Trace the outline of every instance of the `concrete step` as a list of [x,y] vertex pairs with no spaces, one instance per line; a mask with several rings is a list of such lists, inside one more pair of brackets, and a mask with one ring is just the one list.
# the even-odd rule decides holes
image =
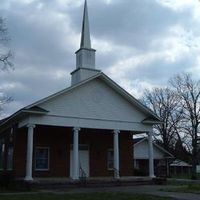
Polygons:
[[151,185],[155,183],[154,180],[132,180],[102,180],[87,180],[87,179],[84,181],[80,181],[72,182],[74,181],[59,182],[51,181],[53,182],[48,181],[44,182],[46,181],[34,182],[30,183],[30,187],[36,189],[62,189],[69,188],[84,187],[91,188],[100,187],[104,187],[123,186],[127,186],[146,185]]

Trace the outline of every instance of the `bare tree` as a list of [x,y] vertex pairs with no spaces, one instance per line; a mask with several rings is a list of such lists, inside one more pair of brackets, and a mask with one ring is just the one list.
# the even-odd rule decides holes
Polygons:
[[9,41],[8,33],[7,32],[7,28],[5,24],[5,19],[1,17],[0,18],[0,69],[3,70],[7,69],[13,66],[12,61],[11,63],[12,54],[10,50],[8,50],[7,45]]
[[[7,48],[7,43],[8,45],[9,39],[4,17],[3,19],[1,16],[0,19],[0,71],[7,70],[14,67],[11,61],[12,55],[11,51]],[[3,109],[3,106],[7,103],[11,101],[11,97],[9,97],[0,91],[0,115]]]
[[163,118],[163,123],[158,125],[154,126],[155,131],[159,137],[156,138],[162,138],[160,139],[162,140],[157,142],[161,143],[166,150],[170,151],[175,148],[175,143],[176,145],[177,140],[181,140],[178,129],[178,124],[180,123],[182,116],[182,110],[177,100],[177,96],[175,92],[172,90],[168,88],[155,88],[151,91],[152,90],[146,90],[144,94],[144,100],[145,104],[151,108],[162,120]]
[[2,114],[4,105],[7,104],[13,100],[12,97],[10,97],[2,93],[0,93],[0,117],[1,115]]
[[183,119],[181,128],[183,133],[185,134],[185,137],[187,141],[187,144],[192,144],[187,146],[189,150],[191,145],[191,150],[192,172],[192,178],[195,179],[197,178],[196,169],[196,167],[198,163],[198,138],[200,134],[200,81],[196,81],[192,78],[190,74],[182,74],[176,76],[170,80],[170,82],[174,89],[175,89],[178,96],[179,102],[181,105],[183,109]]

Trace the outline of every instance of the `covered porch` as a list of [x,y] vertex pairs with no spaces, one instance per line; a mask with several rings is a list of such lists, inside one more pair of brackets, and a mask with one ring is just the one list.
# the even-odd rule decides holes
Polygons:
[[[27,126],[19,129],[16,138],[16,143],[23,141],[19,147],[19,145],[15,148],[14,157],[14,171],[17,176],[24,177],[25,181],[30,181],[42,179],[51,180],[64,180],[79,181],[84,178],[88,180],[101,179],[107,177],[107,180],[112,179],[118,180],[134,176],[133,157],[133,141],[132,136],[138,132],[123,130],[98,129],[75,127],[65,127],[29,124]],[[154,173],[152,143],[152,139],[150,139],[149,148],[149,177],[154,177]],[[151,132],[148,132],[149,138],[153,138]],[[23,156],[27,159],[17,159]]]

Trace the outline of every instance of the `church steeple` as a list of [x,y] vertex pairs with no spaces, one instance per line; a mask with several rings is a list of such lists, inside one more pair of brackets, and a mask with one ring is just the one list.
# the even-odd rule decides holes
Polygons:
[[87,4],[87,0],[85,0],[84,11],[83,15],[82,28],[81,39],[80,48],[76,53],[76,69],[71,73],[72,77],[71,81],[72,85],[76,84],[90,77],[95,75],[100,72],[100,70],[96,70],[95,67],[95,54],[96,50],[91,48],[90,32],[89,25],[88,9]]
[[88,11],[87,4],[87,0],[85,0],[84,10],[83,17],[82,28],[81,41],[80,48],[86,48],[90,49],[91,47],[90,33],[89,24]]

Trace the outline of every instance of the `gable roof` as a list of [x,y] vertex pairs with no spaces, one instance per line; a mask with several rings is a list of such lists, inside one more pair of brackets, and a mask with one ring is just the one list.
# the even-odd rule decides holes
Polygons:
[[[148,142],[148,138],[147,137],[143,137],[141,138],[137,138],[133,139],[133,142],[134,146],[133,144],[134,147],[140,144],[145,141],[146,141]],[[154,142],[153,141],[153,145],[158,148],[158,149],[166,154],[171,158],[174,158],[174,156],[168,151],[159,145]]]
[[147,137],[142,137],[138,138],[134,138],[133,140],[133,144],[134,144],[138,143],[142,141]]
[[133,105],[137,107],[137,108],[148,116],[143,122],[144,123],[154,124],[158,123],[162,123],[162,120],[152,111],[147,107],[145,106],[139,101],[131,95],[116,83],[106,75],[102,72],[99,72],[99,73],[91,77],[72,86],[60,91],[40,100],[21,109],[9,117],[4,120],[0,122],[0,126],[20,116],[28,113],[41,114],[45,114],[49,111],[42,109],[44,108],[40,108],[40,104],[41,104],[61,95],[65,93],[67,93],[97,78],[102,80],[103,81],[119,94],[125,98],[127,100]]
[[6,121],[9,117],[7,117],[5,118],[0,120],[0,124]]
[[169,165],[172,167],[191,167],[193,166],[184,161],[176,159],[177,160],[175,160]]
[[29,109],[34,106],[38,106],[38,105],[47,101],[51,100],[51,99],[68,92],[88,82],[93,80],[94,79],[98,78],[102,80],[106,83],[113,89],[126,99],[131,103],[137,107],[142,111],[148,115],[149,115],[148,119],[145,120],[144,123],[149,119],[150,120],[154,122],[152,123],[161,123],[162,120],[152,111],[147,107],[145,106],[139,101],[131,95],[116,83],[106,75],[102,72],[99,72],[98,74],[87,79],[77,84],[60,91],[56,93],[38,101],[24,108]]

